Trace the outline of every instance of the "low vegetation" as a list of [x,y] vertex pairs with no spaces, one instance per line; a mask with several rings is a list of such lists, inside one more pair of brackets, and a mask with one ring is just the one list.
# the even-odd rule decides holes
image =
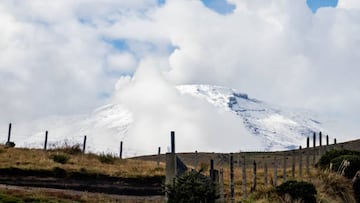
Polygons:
[[197,171],[193,170],[184,174],[176,179],[173,185],[168,185],[166,192],[168,196],[168,202],[171,203],[213,203],[218,197],[217,186],[209,177],[202,174],[202,171]]
[[315,194],[316,196],[317,192],[314,185],[311,183],[303,181],[290,180],[276,187],[276,193],[284,199],[287,199],[288,194],[290,198],[290,202],[295,202],[300,201],[308,203],[316,203],[316,199]]

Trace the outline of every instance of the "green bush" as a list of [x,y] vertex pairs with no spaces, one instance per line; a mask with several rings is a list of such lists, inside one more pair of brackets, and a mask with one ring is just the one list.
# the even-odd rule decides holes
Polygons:
[[315,196],[317,192],[314,185],[311,183],[300,181],[290,180],[276,187],[276,193],[280,196],[286,197],[285,196],[287,193],[292,199],[292,201],[300,200],[307,203],[316,203],[316,198]]
[[321,168],[321,169],[325,169],[329,167],[331,162],[333,159],[343,155],[356,155],[360,156],[360,152],[348,150],[329,150],[331,151],[327,151],[320,159],[317,164],[317,166]]
[[51,156],[51,159],[56,162],[59,163],[63,164],[67,163],[70,158],[68,155],[64,154],[55,154]]
[[217,187],[215,183],[208,177],[196,171],[185,172],[181,177],[176,178],[173,185],[168,185],[166,189],[167,194],[169,203],[213,203],[217,198]]
[[344,159],[350,162],[350,165],[344,169],[344,176],[348,178],[353,178],[358,170],[360,170],[360,156],[356,155],[341,155],[343,156],[339,156],[331,160],[331,163],[333,163],[333,167],[331,168],[335,171],[338,171],[339,168]]
[[98,158],[101,163],[110,164],[114,164],[117,158],[111,154],[100,154],[98,157]]

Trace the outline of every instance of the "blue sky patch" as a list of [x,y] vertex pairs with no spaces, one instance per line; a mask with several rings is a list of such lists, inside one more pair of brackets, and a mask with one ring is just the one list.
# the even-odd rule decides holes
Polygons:
[[224,15],[233,13],[233,12],[236,7],[235,5],[229,3],[225,0],[202,0],[203,4],[210,9],[220,14]]
[[322,7],[336,7],[338,3],[338,0],[307,0],[307,4],[310,9],[311,9],[314,14],[317,10],[318,9]]
[[161,5],[165,4],[166,0],[157,0],[158,5]]

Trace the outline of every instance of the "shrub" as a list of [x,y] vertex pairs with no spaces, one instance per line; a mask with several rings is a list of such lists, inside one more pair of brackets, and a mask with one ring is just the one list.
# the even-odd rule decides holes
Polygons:
[[173,185],[168,185],[166,189],[168,196],[168,202],[171,203],[213,203],[217,198],[217,187],[215,183],[208,177],[204,175],[200,172],[193,170],[195,171],[186,172],[181,177],[176,178]]
[[290,180],[276,187],[276,193],[280,196],[284,197],[285,198],[289,194],[292,200],[293,201],[297,201],[302,200],[303,202],[310,203],[316,203],[316,198],[315,196],[317,192],[314,185],[311,183],[300,181]]
[[64,154],[55,154],[51,156],[51,159],[56,162],[59,163],[63,164],[67,163],[70,158],[68,155]]
[[339,156],[331,160],[331,163],[333,163],[333,170],[335,170],[337,171],[341,165],[341,162],[342,164],[343,160],[346,160],[350,162],[350,164],[349,166],[345,168],[344,173],[343,175],[348,178],[353,178],[358,170],[360,170],[360,156],[356,155],[341,155],[343,156]]
[[82,150],[80,144],[70,145],[66,143],[62,146],[63,147],[57,148],[61,151],[65,153],[73,155],[80,154],[82,153]]
[[317,164],[317,166],[321,168],[321,169],[325,169],[329,167],[332,160],[337,157],[344,155],[356,155],[360,156],[360,152],[348,150],[329,150],[331,151],[327,151],[320,159]]
[[98,158],[101,163],[110,164],[114,164],[117,158],[116,158],[111,154],[100,154],[98,157]]

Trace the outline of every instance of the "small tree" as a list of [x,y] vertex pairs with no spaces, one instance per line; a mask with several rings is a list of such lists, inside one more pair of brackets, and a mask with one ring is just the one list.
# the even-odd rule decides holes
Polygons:
[[194,171],[187,172],[180,177],[176,178],[173,185],[167,185],[166,191],[168,196],[168,202],[171,203],[213,203],[217,198],[217,187],[215,183],[208,177],[204,175],[199,171],[192,170]]

